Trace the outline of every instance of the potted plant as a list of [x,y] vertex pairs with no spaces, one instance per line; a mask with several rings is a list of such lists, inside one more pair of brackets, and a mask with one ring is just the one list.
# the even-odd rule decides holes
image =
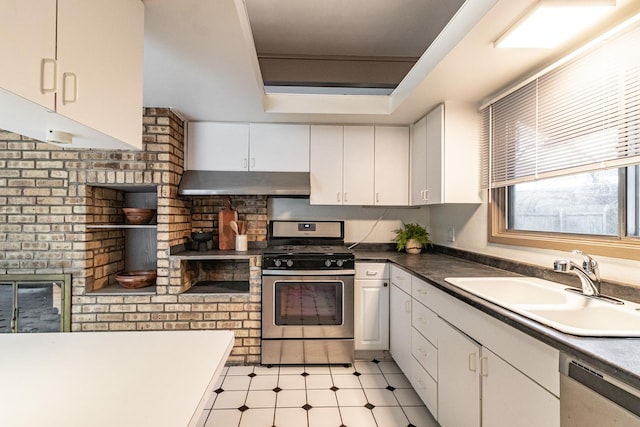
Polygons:
[[397,234],[394,239],[397,245],[397,250],[400,251],[404,249],[408,254],[417,254],[421,252],[423,245],[430,244],[429,234],[425,228],[416,223],[412,223],[404,224],[404,222],[402,227],[393,231]]

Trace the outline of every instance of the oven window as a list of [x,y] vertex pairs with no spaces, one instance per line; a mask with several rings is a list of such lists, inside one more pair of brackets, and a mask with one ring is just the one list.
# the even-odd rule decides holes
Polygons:
[[343,281],[295,281],[291,282],[275,282],[275,324],[280,326],[295,325],[342,325],[343,321]]

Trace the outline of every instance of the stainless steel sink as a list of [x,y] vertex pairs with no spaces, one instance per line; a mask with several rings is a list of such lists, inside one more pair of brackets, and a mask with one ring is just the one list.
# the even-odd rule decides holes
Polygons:
[[587,297],[579,293],[567,291],[564,285],[541,279],[525,277],[462,277],[460,278],[445,278],[447,282],[466,291],[545,325],[566,333],[583,336],[640,337],[640,305],[627,301],[622,304],[613,304],[607,301]]

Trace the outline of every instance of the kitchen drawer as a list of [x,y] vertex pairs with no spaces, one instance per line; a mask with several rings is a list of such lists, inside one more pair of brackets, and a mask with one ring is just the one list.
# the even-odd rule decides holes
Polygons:
[[412,354],[416,360],[420,363],[433,378],[437,381],[437,348],[435,347],[415,329],[412,327]]
[[434,303],[431,297],[431,294],[434,290],[433,286],[429,284],[423,280],[413,276],[411,278],[411,296],[419,301],[428,308],[437,311],[437,307],[433,307]]
[[411,278],[412,278],[411,274],[393,265],[392,265],[390,269],[390,276],[391,282],[404,291],[408,294],[411,294]]
[[411,382],[416,392],[425,404],[433,416],[437,419],[438,415],[437,406],[438,399],[437,388],[437,383],[420,364],[415,358],[412,359],[413,365],[413,375],[411,379]]
[[438,346],[437,321],[438,317],[435,313],[416,300],[412,298],[412,326],[416,329],[436,347]]
[[355,262],[355,279],[389,279],[389,268],[387,263],[375,263]]

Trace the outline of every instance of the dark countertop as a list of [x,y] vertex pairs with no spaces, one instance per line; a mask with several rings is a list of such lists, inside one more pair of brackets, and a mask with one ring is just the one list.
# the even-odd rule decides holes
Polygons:
[[505,270],[438,253],[429,252],[418,255],[411,255],[393,252],[372,252],[355,250],[357,262],[391,262],[432,284],[441,290],[487,314],[547,344],[627,383],[640,390],[640,338],[599,338],[574,336],[557,331],[501,307],[445,282],[446,277],[472,277],[517,276],[515,273]]

